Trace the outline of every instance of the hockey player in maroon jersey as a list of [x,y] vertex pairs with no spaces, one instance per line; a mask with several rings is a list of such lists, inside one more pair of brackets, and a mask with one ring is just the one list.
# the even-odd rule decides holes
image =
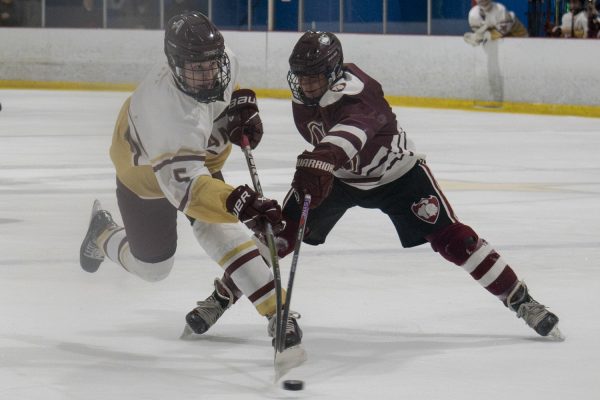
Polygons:
[[414,146],[397,122],[396,117],[384,97],[381,85],[354,64],[343,64],[342,45],[333,33],[308,31],[298,40],[289,59],[290,67],[288,82],[293,95],[293,115],[298,132],[315,148],[299,155],[290,193],[284,203],[283,215],[287,223],[285,230],[278,235],[281,257],[293,251],[297,223],[301,210],[297,200],[306,192],[312,196],[311,209],[303,242],[312,245],[323,244],[329,232],[348,209],[355,206],[378,209],[387,214],[395,227],[403,247],[413,247],[426,243],[447,260],[461,267],[541,336],[562,337],[558,328],[558,317],[531,297],[527,287],[493,247],[483,239],[469,226],[459,221],[425,161],[424,155],[416,152]]
[[290,65],[288,80],[293,96],[293,116],[298,131],[315,149],[299,154],[290,192],[284,202],[283,216],[286,222],[285,229],[276,236],[280,258],[293,251],[298,220],[301,212],[299,203],[304,192],[313,196],[303,242],[312,245],[322,244],[331,230],[348,209],[355,206],[379,209],[387,215],[394,225],[403,247],[413,247],[427,243],[444,258],[461,267],[486,289],[540,335],[563,339],[558,327],[558,317],[531,297],[527,287],[493,247],[468,226],[459,221],[425,161],[425,156],[417,152],[412,142],[398,125],[396,117],[384,97],[381,85],[354,64],[343,64],[342,45],[333,33],[308,31],[297,42],[289,59]]

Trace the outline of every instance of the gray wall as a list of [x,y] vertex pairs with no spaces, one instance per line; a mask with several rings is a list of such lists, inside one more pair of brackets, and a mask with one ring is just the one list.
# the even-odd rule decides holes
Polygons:
[[[426,98],[502,101],[549,104],[600,105],[600,50],[598,41],[589,40],[541,39],[506,39],[491,43],[484,47],[470,47],[459,37],[340,34],[347,62],[353,62],[382,82],[387,95]],[[162,60],[162,31],[1,28],[0,33],[0,80],[126,83],[135,83],[141,80],[152,63]],[[242,66],[242,79],[245,86],[263,89],[286,89],[287,58],[300,33],[281,33],[225,31],[224,35],[227,43],[240,58]]]

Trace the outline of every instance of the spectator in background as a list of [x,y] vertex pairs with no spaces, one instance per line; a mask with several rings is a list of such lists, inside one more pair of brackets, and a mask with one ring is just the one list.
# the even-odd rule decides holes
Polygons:
[[0,26],[7,26],[5,27],[13,26],[22,26],[22,19],[19,11],[14,1],[15,0],[0,0]]
[[489,0],[477,0],[477,5],[470,10],[468,17],[469,24],[473,32],[466,32],[463,39],[468,43],[474,46],[482,44],[491,39],[493,40],[505,37],[528,37],[528,32],[512,11],[508,11],[503,4]]
[[584,6],[582,0],[569,0],[569,12],[563,14],[561,21],[561,25],[557,26],[552,29],[552,36],[556,37],[571,38],[598,38],[600,25],[600,20],[598,16],[598,12],[592,1],[586,1]]
[[600,15],[599,10],[600,6],[600,1],[597,1],[595,5],[589,0],[586,12],[588,17],[588,27],[587,38],[600,38]]

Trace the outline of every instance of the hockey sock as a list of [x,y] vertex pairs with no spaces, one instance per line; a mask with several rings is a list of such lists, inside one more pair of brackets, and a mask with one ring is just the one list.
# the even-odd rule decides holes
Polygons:
[[461,267],[467,272],[483,287],[504,302],[509,292],[517,283],[518,279],[514,271],[492,247],[485,241],[481,239],[480,245],[469,257]]

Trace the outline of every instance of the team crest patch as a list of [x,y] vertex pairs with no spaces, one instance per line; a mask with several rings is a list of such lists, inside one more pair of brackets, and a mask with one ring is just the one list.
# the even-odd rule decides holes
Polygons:
[[346,87],[346,83],[344,82],[337,84],[333,86],[330,90],[334,92],[341,92]]
[[322,123],[314,121],[310,121],[307,125],[308,131],[310,132],[311,136],[311,144],[315,145],[319,143],[325,136],[325,130]]
[[430,196],[427,198],[423,198],[419,201],[411,205],[411,208],[414,214],[420,219],[426,222],[431,224],[435,224],[439,216],[440,204],[438,198],[434,196]]

